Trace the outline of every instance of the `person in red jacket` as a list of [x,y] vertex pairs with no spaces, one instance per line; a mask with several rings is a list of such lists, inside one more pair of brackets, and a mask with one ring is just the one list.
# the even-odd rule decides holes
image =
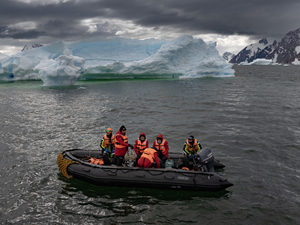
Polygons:
[[154,146],[158,152],[158,156],[163,162],[164,164],[168,158],[169,160],[168,150],[169,152],[168,142],[164,139],[163,138],[163,137],[160,133],[155,140],[153,144],[153,148]]
[[134,148],[136,155],[137,153],[137,157],[136,161],[138,161],[138,160],[141,156],[146,148],[149,148],[149,144],[147,138],[146,140],[146,136],[145,133],[142,132],[139,137],[135,142]]
[[156,167],[154,168],[160,168],[160,160],[159,160],[157,151],[153,148],[146,148],[140,158],[137,162],[137,166],[139,167],[150,168]]
[[128,147],[134,148],[133,147],[131,144],[128,144],[128,139],[126,135],[126,127],[123,125],[122,125],[116,134],[115,145],[115,155],[114,159],[113,164],[116,164],[118,166],[122,166],[123,161],[124,159],[124,155],[126,154]]

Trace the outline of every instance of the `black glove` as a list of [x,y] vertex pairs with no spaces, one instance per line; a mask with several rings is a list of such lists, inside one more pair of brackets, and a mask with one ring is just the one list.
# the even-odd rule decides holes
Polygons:
[[133,145],[129,144],[128,146],[133,149],[135,147]]

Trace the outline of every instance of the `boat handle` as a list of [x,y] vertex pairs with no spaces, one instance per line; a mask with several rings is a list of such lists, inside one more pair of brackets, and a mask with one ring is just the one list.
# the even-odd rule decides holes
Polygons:
[[170,177],[166,176],[165,176],[163,177],[170,180],[174,179],[174,176],[170,176],[172,177],[168,176]]
[[144,173],[143,175],[136,175],[136,177],[139,177],[144,178],[145,177]]
[[116,176],[117,174],[118,173],[114,173],[108,172],[107,175],[112,176]]
[[82,168],[82,170],[86,172],[90,172],[90,169]]

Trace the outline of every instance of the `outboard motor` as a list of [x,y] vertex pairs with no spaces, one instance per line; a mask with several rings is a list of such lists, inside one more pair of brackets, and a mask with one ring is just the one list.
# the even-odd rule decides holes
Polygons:
[[198,166],[202,167],[203,171],[206,172],[215,172],[214,167],[214,157],[210,149],[206,148],[204,148],[198,153],[197,158],[198,156],[198,161],[200,165]]
[[134,167],[134,163],[137,157],[137,155],[133,149],[131,147],[131,149],[127,151],[124,158],[125,158],[125,165],[129,167]]

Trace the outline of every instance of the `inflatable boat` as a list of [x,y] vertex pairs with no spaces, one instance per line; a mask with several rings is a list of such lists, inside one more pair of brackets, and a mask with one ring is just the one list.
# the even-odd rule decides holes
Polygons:
[[73,178],[85,181],[96,185],[105,186],[137,187],[146,188],[169,189],[183,190],[200,191],[219,191],[234,185],[214,172],[214,164],[216,164],[216,169],[222,168],[225,166],[219,162],[214,160],[209,150],[205,151],[202,150],[202,165],[198,164],[202,169],[201,171],[187,170],[183,169],[181,164],[183,156],[181,153],[169,153],[169,158],[174,161],[174,166],[167,168],[148,168],[132,167],[109,165],[97,165],[89,162],[90,158],[102,159],[102,152],[98,150],[71,149],[60,153],[57,158],[58,167],[63,175],[68,178]]

